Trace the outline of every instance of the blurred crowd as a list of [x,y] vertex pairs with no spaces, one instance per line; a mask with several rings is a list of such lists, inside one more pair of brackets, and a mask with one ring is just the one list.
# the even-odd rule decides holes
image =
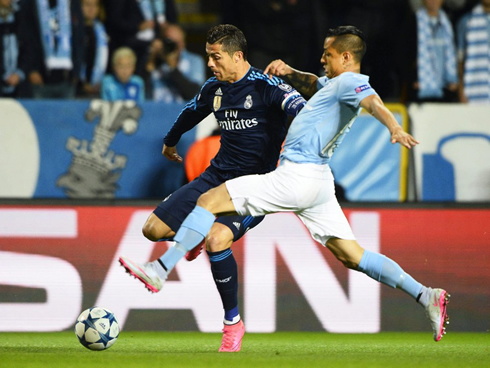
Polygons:
[[177,9],[173,0],[0,0],[0,36],[3,40],[0,67],[1,76],[0,95],[6,97],[45,99],[50,98],[102,98],[111,101],[125,99],[137,100],[185,101],[195,95],[206,78],[205,62],[202,56],[187,51],[184,30],[178,23]]
[[[217,0],[221,12],[217,18],[222,23],[234,24],[243,30],[249,43],[249,62],[259,68],[264,68],[272,60],[281,58],[297,69],[321,74],[320,56],[326,31],[340,25],[352,24],[365,31],[368,47],[361,72],[370,76],[371,83],[386,102],[453,102],[490,103],[490,0],[221,0]],[[108,100],[124,99],[181,102],[189,100],[197,93],[207,77],[205,54],[187,50],[185,27],[179,24],[178,7],[179,0],[0,0],[0,32],[2,52],[0,59],[0,96],[19,98],[102,98]]]

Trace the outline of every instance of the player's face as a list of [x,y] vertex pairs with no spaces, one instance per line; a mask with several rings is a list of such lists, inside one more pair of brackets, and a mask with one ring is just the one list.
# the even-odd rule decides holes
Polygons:
[[324,51],[321,58],[321,63],[323,64],[326,75],[329,78],[333,78],[337,76],[343,72],[343,56],[336,51],[332,46],[335,39],[334,37],[326,38],[324,45]]
[[232,57],[226,52],[222,50],[222,45],[218,44],[212,44],[206,43],[206,52],[208,57],[208,61],[207,65],[211,70],[216,78],[220,81],[232,83],[238,80],[238,67],[233,57]]

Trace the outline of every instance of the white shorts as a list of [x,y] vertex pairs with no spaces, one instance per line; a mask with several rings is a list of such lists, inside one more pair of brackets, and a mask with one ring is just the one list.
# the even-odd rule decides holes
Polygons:
[[249,175],[233,179],[226,182],[226,186],[238,214],[257,216],[280,212],[294,212],[307,227],[312,237],[323,245],[332,237],[355,240],[355,237],[335,195],[334,178],[328,165],[300,164],[285,160],[277,169],[270,173],[262,175]]

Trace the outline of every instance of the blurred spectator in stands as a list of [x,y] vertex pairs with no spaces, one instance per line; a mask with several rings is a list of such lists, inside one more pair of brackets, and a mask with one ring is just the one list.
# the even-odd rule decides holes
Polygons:
[[[466,0],[444,0],[442,7],[446,13],[447,16],[451,22],[454,29],[455,25],[455,22],[461,15],[467,11],[466,7],[468,7],[468,1]],[[421,7],[424,0],[410,0],[414,12],[417,11]],[[476,0],[469,0],[474,2]],[[474,6],[471,6],[468,8],[472,8]]]
[[335,10],[335,16],[330,18],[329,28],[347,24],[353,25],[363,30],[366,36],[368,51],[363,60],[361,72],[370,76],[370,83],[385,102],[399,102],[401,93],[401,77],[398,71],[397,64],[398,58],[395,50],[403,35],[401,25],[405,23],[407,18],[413,16],[409,0],[340,0]]
[[182,28],[176,24],[168,24],[162,29],[161,36],[154,40],[151,46],[149,59],[147,65],[149,91],[154,101],[173,102],[181,102],[190,100],[198,93],[202,85],[206,79],[206,71],[204,61],[202,57],[187,50],[185,42],[185,34]]
[[135,71],[137,75],[144,76],[145,68],[150,45],[158,33],[159,28],[167,22],[177,23],[177,15],[174,0],[105,0],[106,22],[106,28],[111,40],[110,47],[111,54],[118,48],[124,46],[131,47],[138,57],[138,63]]
[[274,59],[281,59],[301,70],[317,73],[321,70],[320,56],[317,51],[322,46],[326,32],[330,27],[326,20],[326,16],[329,10],[329,4],[335,2],[331,0],[222,0],[223,22],[235,25],[242,30],[247,38],[249,52],[248,59],[255,67],[263,69]]
[[145,100],[144,85],[143,79],[140,76],[134,75],[135,68],[137,61],[137,57],[133,50],[128,47],[121,47],[115,51],[112,57],[112,64],[113,74],[108,74],[102,79],[101,94],[102,99],[109,101],[126,100],[134,100],[140,103]]
[[83,55],[83,18],[80,0],[22,0],[20,4],[25,15],[23,30],[24,34],[26,58],[30,72],[28,77],[34,98],[74,98]]
[[403,101],[432,102],[457,102],[458,79],[455,42],[453,27],[445,11],[441,8],[444,0],[423,0],[421,5],[409,20],[407,25],[402,28],[404,35],[403,42],[399,43],[400,50],[398,54],[404,66],[402,72],[406,97]]
[[100,84],[107,70],[109,49],[108,51],[108,37],[103,24],[99,19],[100,11],[100,0],[82,0],[82,8],[84,19],[85,30],[84,35],[84,59],[82,63],[79,84],[77,94],[78,97],[87,98],[96,98],[100,96]]
[[472,103],[490,103],[490,0],[481,0],[471,11],[463,16],[458,23],[457,29],[458,45],[458,54],[460,77],[461,81],[460,90],[460,101]]
[[19,86],[25,79],[26,67],[22,53],[23,49],[23,43],[21,39],[20,27],[22,26],[18,3],[11,0],[0,0],[0,39],[2,52],[0,59],[0,97],[19,97]]

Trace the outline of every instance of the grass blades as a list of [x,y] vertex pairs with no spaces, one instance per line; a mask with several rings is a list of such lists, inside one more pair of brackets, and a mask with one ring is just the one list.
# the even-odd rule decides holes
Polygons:
[[47,333],[0,333],[0,364],[1,368],[20,367],[101,367],[107,368],[146,367],[251,367],[255,368],[316,367],[398,367],[490,367],[490,333],[449,333],[438,343],[433,342],[430,333],[396,333],[388,332],[376,334],[339,334],[304,332],[284,332],[269,334],[245,334],[241,353],[217,353],[221,339],[221,334],[207,334],[195,332],[142,332],[122,331],[116,344],[108,350],[99,352],[88,350],[81,345],[73,332]]

